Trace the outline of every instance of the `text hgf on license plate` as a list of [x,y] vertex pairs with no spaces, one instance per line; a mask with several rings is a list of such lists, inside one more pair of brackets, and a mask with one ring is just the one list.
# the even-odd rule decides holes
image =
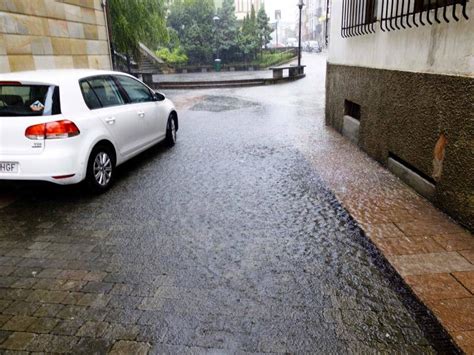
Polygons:
[[18,171],[18,163],[12,162],[0,162],[0,173],[17,173]]

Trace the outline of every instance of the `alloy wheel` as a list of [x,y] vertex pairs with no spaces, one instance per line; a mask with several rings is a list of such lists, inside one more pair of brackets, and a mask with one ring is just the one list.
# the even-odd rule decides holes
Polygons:
[[93,174],[96,181],[100,186],[104,186],[108,185],[111,180],[112,176],[112,172],[113,168],[112,161],[106,152],[99,152],[96,156],[93,166]]
[[175,142],[177,141],[176,136],[177,136],[175,123],[174,119],[170,119],[169,129],[170,131],[171,137],[174,143]]

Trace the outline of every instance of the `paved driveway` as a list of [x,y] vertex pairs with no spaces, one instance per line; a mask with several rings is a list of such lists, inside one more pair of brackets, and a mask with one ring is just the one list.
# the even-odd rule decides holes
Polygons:
[[307,57],[308,77],[298,82],[270,87],[200,91],[168,92],[180,108],[179,142],[172,150],[159,146],[123,166],[113,190],[94,198],[76,187],[63,188],[40,184],[0,185],[0,191],[16,194],[16,201],[0,209],[0,348],[14,350],[100,353],[107,351],[169,353],[311,352],[315,353],[350,352],[370,353],[384,351],[391,352],[432,353],[441,345],[432,343],[433,338],[444,339],[438,329],[413,300],[322,181],[298,148],[303,132],[320,136],[319,144],[326,145],[323,126],[324,57],[313,55]]

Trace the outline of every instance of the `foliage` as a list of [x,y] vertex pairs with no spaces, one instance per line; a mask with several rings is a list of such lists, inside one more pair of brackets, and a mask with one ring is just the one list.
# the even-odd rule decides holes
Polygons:
[[[256,59],[257,55],[270,41],[271,28],[269,24],[269,19],[263,7],[259,10],[258,16],[253,5],[250,12],[240,25],[236,17],[234,0],[224,0],[221,8],[214,12],[213,0],[174,0],[170,6],[167,21],[170,37],[169,47],[171,54],[176,47],[181,46],[189,59],[189,63],[193,65],[204,64],[208,65],[212,63],[212,59],[218,56],[226,63],[245,62],[250,62]],[[219,20],[212,20],[216,15]]]
[[256,15],[254,6],[252,5],[251,9],[251,13],[246,16],[243,21],[241,31],[239,38],[239,46],[244,57],[244,61],[253,60],[256,56],[259,46]]
[[214,14],[214,9],[213,0],[175,0],[170,7],[170,12],[168,18],[168,26],[172,28],[176,32],[180,42],[188,57],[191,64],[202,64],[211,62],[214,47],[209,39],[214,38],[213,18]]
[[224,0],[222,7],[218,10],[217,15],[220,20],[216,23],[214,39],[221,59],[227,62],[232,61],[235,57],[239,55],[240,49],[238,45],[239,27],[238,21],[235,12],[234,0]]
[[168,27],[169,41],[166,47],[167,47],[171,50],[175,49],[176,48],[181,48],[181,45],[179,37],[177,31],[170,27]]
[[159,58],[163,59],[166,63],[174,65],[182,65],[187,63],[188,61],[188,57],[180,47],[176,47],[171,52],[170,49],[165,47],[166,48],[161,48],[160,50],[156,51],[156,54]]
[[260,48],[267,47],[271,40],[271,34],[273,31],[272,27],[270,25],[270,19],[267,15],[265,11],[264,6],[262,6],[259,10],[257,17],[257,31],[259,39],[259,44]]
[[164,0],[108,0],[112,30],[112,41],[117,51],[137,57],[139,46],[139,42],[143,42],[145,45],[156,48],[159,45],[168,41],[168,35],[166,27]]
[[291,60],[295,57],[293,52],[289,51],[290,52],[275,52],[275,53],[264,51],[266,52],[263,52],[261,56],[260,56],[251,63],[254,65],[258,65],[262,67],[267,67],[274,66],[289,62]]

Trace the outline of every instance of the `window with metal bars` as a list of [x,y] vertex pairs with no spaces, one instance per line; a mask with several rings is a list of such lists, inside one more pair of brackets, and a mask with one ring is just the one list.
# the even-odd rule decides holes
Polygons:
[[378,7],[380,3],[381,8],[379,13],[380,17],[380,26],[382,31],[392,31],[444,22],[449,23],[451,20],[458,21],[463,17],[468,20],[467,6],[470,0],[343,0],[342,5],[341,34],[344,38],[367,34],[375,32],[375,23],[377,20]]
[[342,7],[341,36],[345,38],[350,37],[367,34],[375,32],[375,24],[377,20],[377,0],[343,0]]
[[462,5],[463,1],[461,0],[437,0],[439,1],[433,0],[415,0],[415,11],[418,12],[434,9],[455,4],[455,3],[458,4]]
[[443,21],[449,23],[451,19],[459,21],[461,16],[469,20],[467,12],[467,4],[469,0],[382,0],[381,18],[380,25],[382,31],[391,31],[440,23]]

